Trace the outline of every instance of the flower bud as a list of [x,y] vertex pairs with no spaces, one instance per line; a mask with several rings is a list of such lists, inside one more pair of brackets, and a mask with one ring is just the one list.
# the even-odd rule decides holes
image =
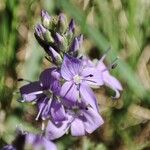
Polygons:
[[38,24],[35,28],[35,32],[37,36],[43,40],[47,41],[45,42],[50,42],[51,43],[52,42],[53,44],[54,40],[52,36],[50,31],[45,28],[40,24]]
[[67,28],[67,20],[66,16],[62,13],[59,15],[58,25],[58,29],[60,33],[65,33],[65,32]]
[[59,53],[50,46],[49,49],[49,54],[52,58],[53,62],[57,64],[58,65],[62,63],[62,59]]
[[41,12],[41,18],[43,26],[48,29],[49,27],[49,23],[50,25],[51,18],[48,13],[47,11],[43,10]]
[[71,46],[70,49],[71,52],[75,52],[75,51],[79,50],[80,47],[78,46],[80,46],[79,43],[77,36],[73,41]]
[[47,42],[53,43],[54,41],[53,37],[52,36],[50,31],[48,30],[47,29],[44,35],[43,33],[44,40]]
[[42,39],[43,39],[43,34],[45,34],[46,30],[41,24],[39,24],[35,27],[35,31],[36,35]]
[[80,49],[81,48],[83,41],[83,35],[81,34],[77,37],[79,44]]
[[72,18],[69,24],[69,32],[70,32],[74,33],[75,31],[75,23],[73,19]]
[[58,46],[57,46],[60,51],[66,52],[68,46],[67,39],[59,34],[59,33],[56,32],[55,41]]

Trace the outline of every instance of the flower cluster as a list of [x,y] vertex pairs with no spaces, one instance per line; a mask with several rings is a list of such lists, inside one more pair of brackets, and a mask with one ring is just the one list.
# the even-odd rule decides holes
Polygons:
[[[99,108],[97,100],[92,89],[94,87],[100,87],[104,85],[108,86],[116,92],[116,95],[112,98],[118,98],[120,95],[119,91],[123,89],[119,81],[109,73],[110,67],[106,67],[104,61],[106,54],[96,63],[93,63],[89,58],[85,56],[79,57],[79,51],[82,45],[83,39],[83,35],[75,36],[75,24],[73,18],[68,24],[66,16],[64,14],[60,14],[58,17],[54,17],[50,16],[45,10],[41,12],[42,23],[37,25],[35,28],[35,36],[38,42],[44,49],[47,55],[46,57],[54,66],[45,70],[41,73],[38,81],[32,82],[28,84],[21,87],[20,91],[22,98],[22,102],[35,102],[38,109],[38,113],[35,119],[38,120],[39,118],[43,120],[43,122],[47,121],[47,125],[44,129],[45,137],[50,140],[53,140],[59,138],[69,131],[72,136],[81,136],[92,133],[94,131],[103,124],[103,120],[99,112]],[[115,66],[113,63],[111,67]]]

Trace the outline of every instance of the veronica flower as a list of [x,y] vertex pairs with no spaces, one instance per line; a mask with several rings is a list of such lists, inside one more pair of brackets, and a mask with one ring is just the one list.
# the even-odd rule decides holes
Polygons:
[[15,139],[12,143],[12,145],[8,145],[4,146],[1,150],[20,150],[29,149],[29,148],[33,150],[42,150],[40,149],[47,150],[57,150],[57,148],[55,144],[41,135],[29,133],[18,133]]
[[98,110],[98,107],[96,98],[93,92],[89,86],[96,85],[102,85],[102,83],[101,74],[97,74],[94,68],[93,68],[86,66],[86,68],[83,64],[81,59],[74,58],[70,56],[66,55],[64,58],[61,68],[61,74],[65,81],[61,88],[61,93],[60,91],[61,96],[67,100],[67,101],[64,102],[70,101],[74,101],[73,102],[77,101],[81,101],[81,98],[84,102],[84,103],[88,105],[89,104],[94,108]]
[[83,103],[74,103],[70,108],[66,109],[67,114],[66,112],[67,119],[64,121],[57,123],[59,124],[54,124],[53,122],[49,121],[47,126],[46,133],[46,137],[51,140],[56,139],[64,135],[70,129],[72,137],[73,136],[83,136],[89,133],[90,134],[93,132],[99,127],[103,124],[103,120],[102,118],[96,110],[89,106],[87,106]]
[[[59,99],[56,95],[59,93],[60,89],[60,83],[59,81],[60,75],[56,68],[49,68],[51,69],[47,69],[41,73],[39,81],[32,82],[20,88],[21,96],[22,94],[23,101],[28,102],[33,102],[33,101],[37,103],[39,111],[37,116],[36,119],[37,121],[40,116],[43,120],[50,118],[51,116],[53,120],[57,121],[65,118],[65,113],[63,105],[61,104]],[[58,113],[60,113],[62,115],[58,116],[57,114]],[[58,112],[56,113],[53,112]]]
[[30,133],[26,135],[26,145],[30,145],[31,146],[33,150],[42,150],[40,149],[47,150],[57,150],[57,148],[55,144],[49,140],[48,140],[44,137],[43,136]]

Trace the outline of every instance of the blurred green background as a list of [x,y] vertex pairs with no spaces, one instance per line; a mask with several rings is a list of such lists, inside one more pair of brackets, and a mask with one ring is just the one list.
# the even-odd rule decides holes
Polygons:
[[106,63],[109,64],[119,55],[118,67],[111,72],[121,81],[124,89],[120,99],[116,100],[112,100],[110,97],[113,92],[106,88],[102,88],[99,90],[95,90],[100,106],[100,110],[105,121],[104,125],[90,136],[79,138],[75,138],[67,135],[56,141],[59,150],[65,150],[138,150],[150,150],[150,1],[148,0],[0,0],[0,148],[4,145],[11,142],[14,138],[16,126],[18,126],[26,130],[34,132],[40,132],[41,123],[35,121],[36,111],[35,105],[16,102],[19,97],[18,91],[19,87],[26,83],[18,83],[16,78],[25,78],[33,81],[37,79],[41,70],[42,70],[50,65],[44,58],[45,53],[35,40],[34,35],[34,27],[38,21],[40,23],[40,13],[41,9],[45,9],[52,15],[57,15],[61,12],[63,12],[67,15],[68,19],[73,18],[75,19],[77,27],[77,32],[83,32],[85,40],[83,44],[82,53],[85,53],[93,59],[100,58],[107,48],[111,46],[111,50],[108,55]]

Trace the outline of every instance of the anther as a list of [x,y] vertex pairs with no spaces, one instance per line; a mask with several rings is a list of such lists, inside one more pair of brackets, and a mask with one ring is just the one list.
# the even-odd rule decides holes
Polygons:
[[27,80],[29,79],[18,78],[17,81],[20,82],[24,81],[32,83],[31,82],[33,81]]

